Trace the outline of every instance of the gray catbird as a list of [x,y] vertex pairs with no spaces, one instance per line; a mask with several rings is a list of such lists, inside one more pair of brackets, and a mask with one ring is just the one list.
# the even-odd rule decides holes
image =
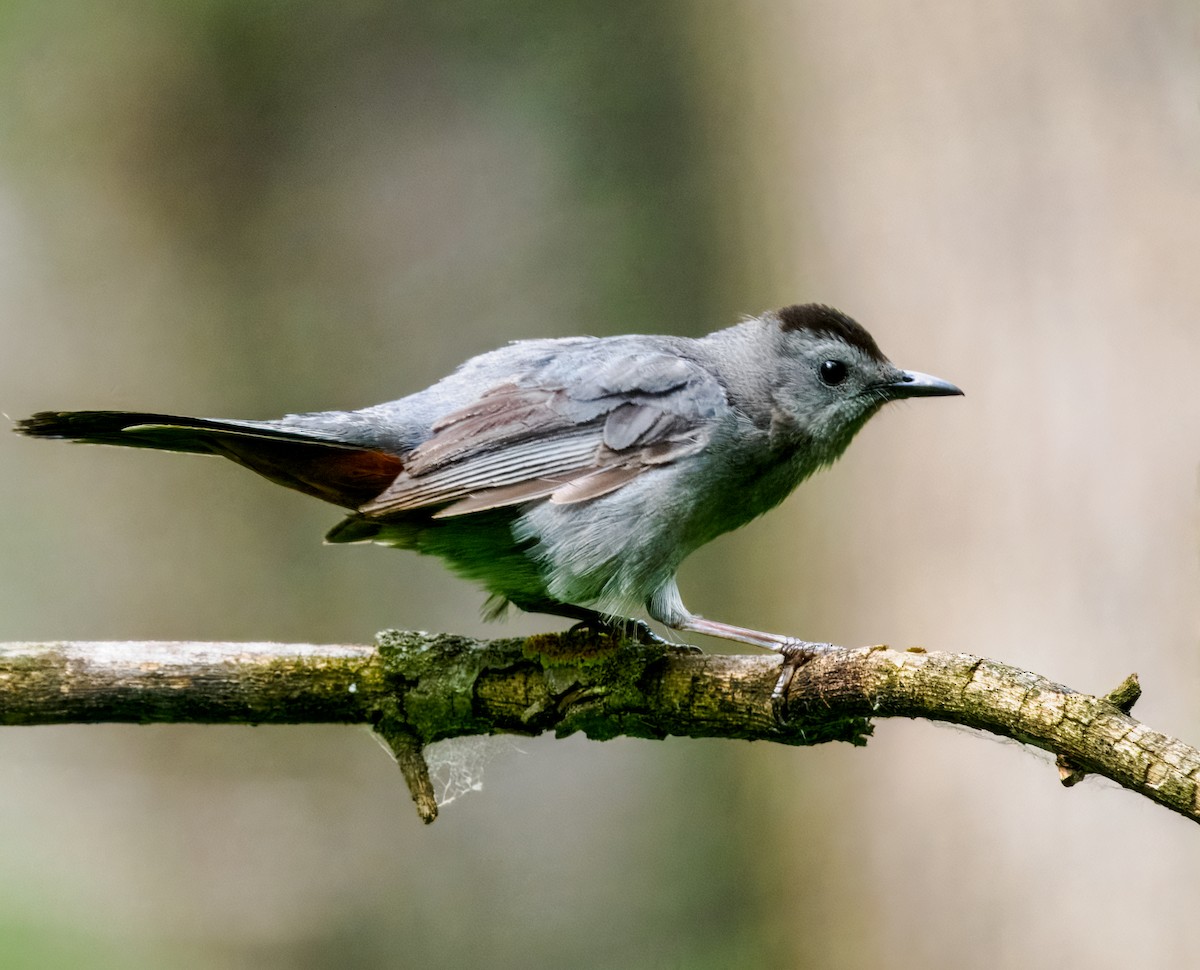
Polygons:
[[697,339],[642,335],[526,340],[474,357],[433,386],[399,400],[354,411],[298,414],[271,421],[234,421],[110,411],[41,412],[18,424],[26,435],[225,456],[278,483],[352,510],[326,537],[332,543],[371,541],[443,557],[454,571],[486,587],[493,617],[511,603],[524,610],[561,615],[603,628],[644,607],[650,617],[675,630],[701,633],[791,653],[812,647],[804,641],[703,619],[684,608],[675,575],[683,559],[699,546],[773,508],[810,474],[837,459],[860,428],[883,404],[899,398],[961,394],[953,384],[893,366],[864,328],[836,309],[810,304],[785,307]]

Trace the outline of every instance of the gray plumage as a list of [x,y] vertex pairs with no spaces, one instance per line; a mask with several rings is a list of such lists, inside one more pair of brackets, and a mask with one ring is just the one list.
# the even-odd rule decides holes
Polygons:
[[290,415],[276,421],[230,421],[120,412],[43,412],[19,423],[17,430],[28,435],[223,455],[275,481],[352,510],[328,535],[330,542],[372,541],[435,555],[490,591],[493,613],[509,605],[596,622],[642,610],[669,626],[776,648],[794,643],[788,638],[704,620],[685,610],[674,581],[681,561],[696,548],[777,505],[806,477],[838,457],[865,422],[885,403],[900,397],[961,394],[953,385],[891,365],[864,328],[836,310],[811,304],[771,312],[701,338],[630,336],[521,341],[473,358],[438,383],[405,398],[355,411]]

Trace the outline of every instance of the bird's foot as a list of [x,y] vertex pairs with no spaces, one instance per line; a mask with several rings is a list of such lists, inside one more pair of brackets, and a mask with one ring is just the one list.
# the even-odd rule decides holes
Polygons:
[[671,652],[688,653],[698,653],[702,652],[699,648],[686,644],[677,643],[660,636],[644,621],[634,618],[612,617],[585,619],[570,628],[568,635],[587,633],[599,633],[621,641],[630,641],[639,645],[659,647]]
[[657,634],[646,622],[636,619],[617,620],[618,625],[627,638],[643,645],[663,648],[667,652],[688,655],[704,653],[702,649],[694,645],[672,641]]
[[838,648],[830,643],[819,643],[789,638],[778,647],[782,660],[780,672],[770,697],[770,701],[775,721],[781,725],[786,725],[789,719],[787,707],[789,691],[797,671],[817,656]]

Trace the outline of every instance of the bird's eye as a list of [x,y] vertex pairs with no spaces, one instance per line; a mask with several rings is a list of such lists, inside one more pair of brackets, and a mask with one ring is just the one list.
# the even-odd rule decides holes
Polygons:
[[828,386],[836,386],[842,383],[848,375],[847,365],[842,361],[835,359],[829,359],[821,363],[819,367],[819,377]]

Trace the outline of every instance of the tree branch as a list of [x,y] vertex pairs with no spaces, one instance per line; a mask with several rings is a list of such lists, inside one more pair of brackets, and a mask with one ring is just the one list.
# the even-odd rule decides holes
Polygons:
[[1104,698],[1076,692],[1030,672],[974,656],[867,648],[823,654],[796,671],[781,703],[771,697],[780,675],[779,657],[690,653],[633,644],[617,644],[601,635],[558,634],[490,641],[389,630],[375,645],[290,645],[263,643],[69,642],[0,644],[0,725],[118,722],[149,723],[368,723],[391,745],[423,820],[432,822],[437,810],[422,749],[430,742],[463,735],[554,732],[559,738],[582,730],[589,738],[686,736],[758,739],[802,746],[836,740],[865,745],[875,717],[921,717],[969,726],[1055,753],[1062,784],[1072,786],[1089,773],[1102,775],[1196,821],[1200,821],[1200,750],[1150,729],[1128,715],[1141,690],[1133,676]]

